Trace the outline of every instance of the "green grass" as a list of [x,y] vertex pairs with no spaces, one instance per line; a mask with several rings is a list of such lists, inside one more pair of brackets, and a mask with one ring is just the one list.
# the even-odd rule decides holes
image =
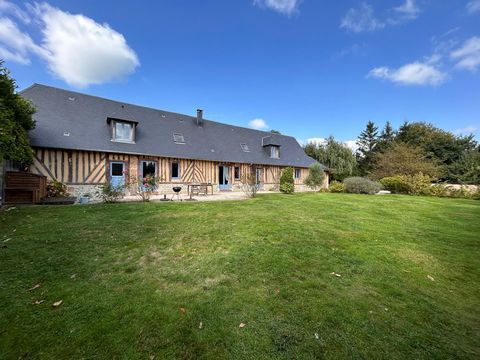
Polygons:
[[[121,358],[238,359],[349,358],[417,359],[480,358],[480,201],[399,196],[370,196],[339,194],[273,194],[242,202],[116,204],[62,207],[29,207],[0,213],[0,358],[48,358],[63,359],[86,358]],[[61,299],[64,303],[55,309],[51,304]],[[42,285],[33,291],[26,291],[37,283]],[[45,300],[40,305],[31,305],[34,300]]]

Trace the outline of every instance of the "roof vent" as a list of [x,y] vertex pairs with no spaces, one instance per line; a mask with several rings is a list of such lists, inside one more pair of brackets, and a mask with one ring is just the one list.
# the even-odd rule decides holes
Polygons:
[[70,133],[69,132],[65,132],[64,131],[63,136],[69,137],[70,135]]
[[199,109],[197,109],[197,113],[196,122],[198,126],[202,126],[203,124],[203,110]]
[[75,98],[73,97],[68,97],[68,100],[71,101],[75,101]]

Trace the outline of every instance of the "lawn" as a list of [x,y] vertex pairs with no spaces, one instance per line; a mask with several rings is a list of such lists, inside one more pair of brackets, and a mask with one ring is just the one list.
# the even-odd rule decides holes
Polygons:
[[[340,194],[272,194],[245,201],[206,203],[141,203],[54,207],[30,207],[0,212],[0,357],[8,359],[27,358],[75,359],[80,358],[196,359],[201,358],[277,359],[350,358],[419,359],[480,358],[480,201],[400,196],[371,196]],[[62,304],[54,308],[53,303],[61,300]]]

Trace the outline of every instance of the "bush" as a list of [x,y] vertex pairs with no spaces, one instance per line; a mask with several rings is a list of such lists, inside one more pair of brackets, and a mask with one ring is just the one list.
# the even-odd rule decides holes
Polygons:
[[325,178],[325,174],[319,163],[315,163],[310,166],[308,175],[304,181],[304,184],[313,189],[316,191],[317,187],[321,187],[323,184]]
[[358,177],[349,177],[344,180],[345,190],[347,193],[366,194],[374,194],[381,190],[382,188],[381,184],[373,181],[366,178]]
[[345,185],[342,183],[337,181],[333,181],[329,186],[329,191],[333,193],[341,193],[345,192]]
[[289,167],[288,167],[284,169],[280,178],[280,191],[284,193],[289,193],[289,194],[294,192],[294,183],[293,172],[293,168]]
[[56,180],[52,180],[47,183],[46,189],[47,193],[47,197],[51,198],[56,197],[65,197],[69,195],[67,191],[67,186],[64,184]]
[[[430,195],[432,192],[432,178],[428,176],[420,173],[413,175],[398,175],[390,177],[386,177],[380,180],[380,182],[385,189],[397,194],[424,195]],[[435,191],[437,192],[441,192],[441,188],[436,188]]]
[[96,191],[96,195],[105,203],[112,203],[118,201],[118,200],[122,195],[123,197],[123,186],[119,186],[115,187],[109,182],[105,183],[104,183],[100,189]]

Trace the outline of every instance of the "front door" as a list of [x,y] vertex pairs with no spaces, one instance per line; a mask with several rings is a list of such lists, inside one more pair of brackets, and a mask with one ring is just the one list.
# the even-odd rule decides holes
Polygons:
[[111,163],[110,161],[110,183],[115,187],[122,187],[122,189],[125,185],[125,163],[123,162],[116,162],[112,161]]
[[229,168],[228,166],[220,165],[219,168],[219,186],[220,190],[229,190],[231,186],[230,183],[230,173]]

